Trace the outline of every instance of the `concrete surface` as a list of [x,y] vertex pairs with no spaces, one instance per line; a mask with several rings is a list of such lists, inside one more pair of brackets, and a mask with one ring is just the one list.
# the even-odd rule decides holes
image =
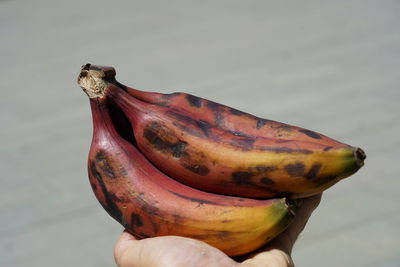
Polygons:
[[260,116],[309,128],[364,149],[368,155],[366,166],[350,179],[341,182],[326,192],[320,205],[294,248],[293,257],[297,267],[321,266],[384,267],[400,266],[399,148],[400,144],[400,1],[394,1],[218,1],[99,1],[1,0],[0,5],[0,67],[1,87],[0,110],[1,114],[0,191],[0,266],[81,266],[92,267],[115,266],[112,255],[114,243],[122,228],[104,212],[92,194],[86,175],[86,157],[91,137],[91,122],[87,98],[75,82],[80,66],[86,62],[116,66],[120,82],[139,88],[164,92],[185,91],[223,103]]

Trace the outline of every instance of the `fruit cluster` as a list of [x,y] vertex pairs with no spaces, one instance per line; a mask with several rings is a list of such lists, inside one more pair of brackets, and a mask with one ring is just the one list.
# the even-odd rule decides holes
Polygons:
[[178,235],[202,240],[232,256],[244,254],[259,248],[284,230],[292,221],[303,197],[314,195],[328,188],[340,180],[353,174],[362,166],[366,155],[361,149],[350,146],[309,130],[262,118],[201,98],[185,93],[166,94],[145,92],[125,86],[116,81],[114,68],[86,64],[82,68],[77,82],[89,96],[93,121],[93,137],[88,160],[89,179],[96,197],[107,212],[133,234],[141,238],[166,235]]

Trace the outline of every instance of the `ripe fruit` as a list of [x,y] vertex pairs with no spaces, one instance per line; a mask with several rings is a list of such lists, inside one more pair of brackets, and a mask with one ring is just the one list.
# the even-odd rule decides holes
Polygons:
[[[89,82],[95,95],[105,95],[124,113],[131,123],[136,142],[142,153],[158,168],[173,178],[192,187],[216,193],[257,198],[288,196],[295,198],[309,196],[325,190],[340,180],[353,174],[362,166],[365,155],[361,149],[352,147],[311,131],[297,127],[262,119],[210,101],[181,93],[166,95],[136,91],[120,84],[115,79],[115,70],[110,67],[93,66],[88,64],[82,69],[81,76],[86,78],[84,82]],[[148,102],[139,100],[131,95],[137,96]]]
[[293,219],[298,202],[284,199],[257,200],[213,194],[197,190],[184,185],[168,177],[156,168],[130,143],[123,139],[117,131],[116,121],[111,118],[107,96],[97,96],[90,88],[96,81],[98,77],[88,78],[81,74],[80,83],[89,94],[93,120],[93,137],[88,160],[88,167],[90,182],[96,196],[106,211],[131,232],[141,238],[166,235],[176,235],[194,238],[204,241],[220,249],[230,256],[245,254],[258,248],[283,231]]
[[232,134],[245,137],[249,136],[253,137],[274,138],[284,141],[289,141],[294,140],[321,144],[324,146],[342,146],[343,144],[333,139],[313,131],[279,122],[267,119],[260,118],[248,113],[199,97],[186,93],[179,92],[167,94],[143,91],[126,86],[115,80],[115,70],[109,73],[112,78],[112,83],[126,91],[130,95],[144,102],[157,105],[162,106],[187,113],[195,120],[202,121],[214,126],[232,133]]

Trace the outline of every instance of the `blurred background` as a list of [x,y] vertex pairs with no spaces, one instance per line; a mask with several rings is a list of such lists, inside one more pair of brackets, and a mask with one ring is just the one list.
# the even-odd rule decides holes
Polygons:
[[0,266],[77,266],[96,267],[115,266],[112,248],[122,229],[99,205],[89,186],[86,169],[86,160],[91,138],[91,118],[87,98],[75,81],[81,66],[86,63],[115,66],[119,81],[136,88],[165,92],[184,91],[222,103],[259,116],[304,127],[364,149],[368,156],[365,167],[352,177],[339,183],[325,193],[322,201],[294,248],[293,259],[298,267],[328,266],[400,266],[400,179],[400,106],[400,1],[252,1],[101,1],[0,0],[0,64],[1,90],[0,107],[1,117],[0,144]]

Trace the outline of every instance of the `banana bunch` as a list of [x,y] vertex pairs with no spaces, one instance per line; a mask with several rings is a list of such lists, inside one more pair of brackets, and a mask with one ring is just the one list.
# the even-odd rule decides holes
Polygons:
[[128,87],[115,80],[115,68],[86,64],[82,68],[77,82],[89,97],[93,121],[93,136],[88,159],[88,170],[91,186],[98,200],[106,211],[132,233],[141,238],[166,235],[177,235],[198,239],[218,248],[231,256],[246,254],[260,247],[283,231],[291,222],[301,204],[301,198],[322,192],[340,180],[351,175],[361,168],[366,157],[363,150],[339,142],[313,131],[258,117],[208,100],[184,93],[161,94],[142,91]]

